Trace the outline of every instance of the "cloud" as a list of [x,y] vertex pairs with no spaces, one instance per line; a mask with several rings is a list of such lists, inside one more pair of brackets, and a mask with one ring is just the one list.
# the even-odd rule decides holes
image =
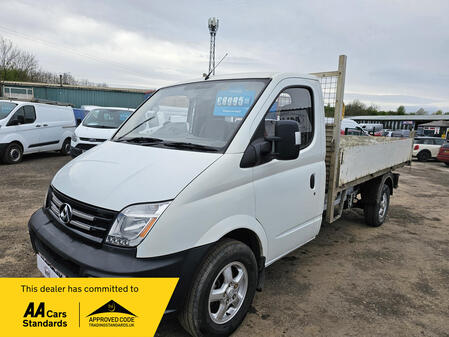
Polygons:
[[18,0],[3,3],[0,13],[0,34],[12,39],[19,47],[29,50],[37,56],[43,68],[56,72],[70,72],[76,77],[121,86],[154,88],[201,75],[208,68],[209,37],[207,29],[207,18],[212,15],[221,18],[217,38],[217,60],[228,51],[229,55],[218,69],[218,73],[261,71],[283,71],[304,73],[336,69],[338,54],[348,54],[347,85],[346,101],[356,98],[387,108],[401,105],[438,107],[449,112],[448,94],[449,90],[449,22],[445,16],[449,11],[449,2],[444,0],[427,2],[412,0],[384,1],[361,1],[357,0],[325,1],[288,0],[279,2],[265,0],[253,1],[232,0],[227,2],[210,0],[182,2],[122,1],[90,1],[42,0],[37,7],[35,1]]

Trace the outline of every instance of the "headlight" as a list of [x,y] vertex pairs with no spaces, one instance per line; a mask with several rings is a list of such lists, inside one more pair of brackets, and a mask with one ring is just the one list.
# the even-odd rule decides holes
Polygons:
[[165,210],[171,202],[163,202],[165,203],[149,204],[142,204],[129,206],[120,212],[112,226],[110,231],[106,239],[107,243],[120,246],[132,247],[138,245],[143,240],[159,217]]
[[78,141],[78,138],[76,134],[75,133],[75,132],[72,134],[71,141],[76,142]]

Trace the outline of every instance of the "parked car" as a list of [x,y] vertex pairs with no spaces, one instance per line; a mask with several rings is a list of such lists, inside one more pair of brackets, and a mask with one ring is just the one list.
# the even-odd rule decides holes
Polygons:
[[391,131],[391,133],[387,136],[391,137],[402,138],[406,138],[410,137],[410,133],[411,131],[407,129],[402,129],[398,130],[395,130]]
[[375,136],[382,136],[383,134],[383,124],[377,123],[361,123],[363,124],[358,124],[369,134]]
[[120,126],[131,114],[134,110],[132,109],[103,107],[105,108],[96,108],[90,111],[81,124],[76,129],[72,136],[70,153],[73,158],[103,142],[111,138],[112,136]]
[[438,160],[445,163],[448,167],[449,165],[449,143],[447,142],[440,147],[439,152],[437,156],[437,160]]
[[416,137],[414,141],[413,156],[417,158],[418,160],[423,162],[427,161],[432,158],[436,158],[440,149],[441,145],[445,144],[445,139],[440,138],[436,137]]
[[[369,135],[367,131],[362,128],[357,122],[353,120],[348,118],[345,118],[341,120],[341,126],[340,130],[341,135],[358,135],[367,136]],[[334,118],[325,118],[325,123],[327,124],[331,124],[334,122]]]
[[74,113],[72,107],[29,102],[15,101],[0,101],[0,158],[4,163],[11,164],[19,163],[22,159],[23,155],[31,153],[56,150],[65,155],[69,154],[70,150],[70,138],[76,126]]

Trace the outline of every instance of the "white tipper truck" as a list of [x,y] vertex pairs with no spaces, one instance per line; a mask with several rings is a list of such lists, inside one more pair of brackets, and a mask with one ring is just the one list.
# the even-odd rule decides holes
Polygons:
[[[346,56],[340,56],[337,71],[309,74],[282,74],[264,73],[215,76],[210,79],[199,79],[159,89],[131,115],[110,140],[84,153],[64,166],[53,178],[43,207],[34,213],[29,222],[29,232],[40,270],[47,276],[92,277],[178,277],[179,281],[165,313],[177,312],[182,325],[193,336],[228,336],[241,324],[254,298],[256,289],[262,289],[265,267],[318,236],[323,220],[331,223],[339,218],[345,208],[358,207],[363,209],[366,224],[380,227],[387,217],[390,198],[398,184],[398,176],[394,170],[411,162],[412,139],[340,135],[345,75]],[[325,124],[325,108],[334,112],[332,124]]]

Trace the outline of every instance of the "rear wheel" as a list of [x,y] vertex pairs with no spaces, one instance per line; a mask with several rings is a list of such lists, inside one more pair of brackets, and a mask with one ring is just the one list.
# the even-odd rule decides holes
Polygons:
[[428,161],[431,157],[431,155],[429,151],[424,150],[424,151],[419,152],[417,156],[418,161],[424,162]]
[[61,154],[64,155],[69,155],[70,153],[71,142],[70,138],[68,138],[64,140],[62,147],[60,151]]
[[23,154],[23,150],[21,145],[17,143],[12,143],[7,146],[3,155],[3,162],[7,164],[14,164],[18,163],[22,161]]
[[389,208],[390,198],[390,188],[387,184],[383,183],[380,187],[378,184],[372,185],[370,189],[366,193],[364,211],[365,222],[370,226],[375,227],[381,226],[384,222],[387,216]]
[[184,309],[179,316],[180,324],[193,336],[229,336],[242,322],[252,302],[255,293],[257,282],[257,263],[253,251],[246,245],[236,240],[226,239],[216,245],[203,263],[193,283],[192,288],[188,294]]

